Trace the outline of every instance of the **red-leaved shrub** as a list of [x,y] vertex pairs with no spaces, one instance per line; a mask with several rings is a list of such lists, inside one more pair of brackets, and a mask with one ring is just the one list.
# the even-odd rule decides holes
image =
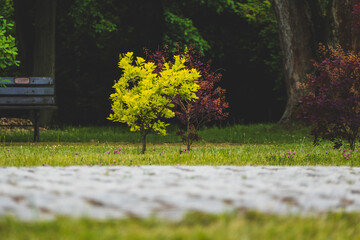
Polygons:
[[[225,89],[224,89],[217,85],[221,81],[222,75],[216,72],[211,69],[211,61],[204,61],[200,52],[196,50],[194,44],[183,50],[178,50],[177,54],[187,58],[186,67],[190,69],[195,68],[200,72],[201,76],[199,80],[200,88],[196,94],[198,99],[191,101],[186,101],[179,98],[175,99],[176,111],[175,110],[176,116],[186,127],[186,132],[179,131],[177,135],[181,136],[183,143],[187,145],[187,149],[190,150],[190,147],[193,142],[202,139],[196,134],[199,127],[205,123],[215,120],[224,120],[228,115],[227,109],[229,108],[229,104],[225,99]],[[147,56],[148,61],[153,61],[157,67],[156,72],[160,72],[165,61],[171,60],[167,47],[162,48],[164,49],[153,52],[147,49],[144,50]]]
[[300,86],[308,90],[308,94],[301,98],[301,107],[298,116],[312,125],[312,129],[311,133],[314,137],[314,144],[318,143],[320,139],[325,139],[334,142],[334,148],[339,148],[346,140],[349,144],[351,149],[354,149],[356,141],[359,139],[360,121],[360,54],[353,51],[344,51],[339,45],[335,48],[330,48],[320,45],[320,52],[322,56],[322,61],[313,63],[318,73],[309,76],[307,84]]

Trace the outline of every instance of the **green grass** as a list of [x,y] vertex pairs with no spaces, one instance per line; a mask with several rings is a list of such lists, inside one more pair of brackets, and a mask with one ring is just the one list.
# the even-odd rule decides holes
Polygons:
[[314,217],[284,216],[270,215],[251,212],[240,214],[229,214],[215,215],[196,213],[190,213],[179,221],[163,221],[155,218],[145,219],[130,219],[98,221],[100,220],[82,219],[60,218],[54,221],[40,222],[23,222],[8,218],[0,219],[0,229],[1,239],[11,240],[13,239],[36,240],[47,239],[82,240],[119,239],[123,240],[130,239],[132,240],[137,239],[141,240],[146,239],[160,240],[163,239],[185,240],[192,239],[207,240],[250,239],[273,240],[289,239],[294,240],[301,239],[345,240],[360,239],[360,214],[340,213]]
[[[307,128],[295,125],[290,127],[285,128],[274,124],[256,124],[252,125],[239,125],[227,126],[220,128],[216,127],[204,128],[199,131],[199,135],[208,143],[234,143],[249,144],[253,143],[264,144],[269,143],[273,144],[280,143],[299,143],[299,141],[306,141],[311,142],[311,139],[307,136],[309,131]],[[102,142],[100,143],[115,142],[140,143],[140,137],[138,133],[130,132],[127,126],[122,126],[102,127],[70,127],[56,128],[40,132],[41,142]],[[0,138],[1,142],[31,142],[33,138],[33,132],[28,130],[10,130],[0,129]],[[179,129],[175,126],[169,126],[168,135],[164,136],[149,134],[146,140],[150,143],[178,143],[180,139],[176,134]]]
[[[68,127],[61,130],[59,129],[48,130],[41,133],[42,143],[34,143],[29,140],[32,135],[32,131],[18,130],[11,131],[5,130],[0,130],[0,166],[39,166],[43,165],[58,166],[81,165],[175,165],[235,165],[239,166],[248,165],[280,165],[284,166],[305,165],[346,166],[360,166],[360,152],[356,150],[351,152],[347,149],[339,151],[333,149],[331,143],[325,142],[316,147],[312,146],[312,140],[308,135],[308,128],[294,126],[286,128],[271,124],[258,124],[249,126],[239,125],[229,126],[222,128],[204,128],[199,133],[204,140],[193,145],[191,153],[183,152],[185,146],[180,143],[179,137],[175,134],[176,128],[170,129],[169,134],[164,137],[153,135],[149,135],[147,147],[147,152],[143,155],[139,154],[141,150],[140,138],[137,133],[130,133],[126,127]],[[119,154],[112,152],[122,148]]]
[[[161,144],[148,144],[148,149],[144,155],[139,154],[141,150],[139,144],[117,143],[16,143],[4,144],[0,147],[0,166],[13,166],[17,167],[26,166],[39,166],[43,165],[58,166],[83,165],[135,165],[232,165],[240,166],[249,165],[272,165],[289,166],[306,165],[343,166],[360,166],[360,152],[345,150],[347,152],[332,149],[331,144],[323,144],[314,148],[310,143],[290,144],[235,144],[221,143],[215,144],[203,143],[195,144],[189,154],[186,152],[179,153],[186,147],[181,144],[169,144],[165,143]],[[122,151],[117,150],[121,148]]]
[[[42,143],[32,143],[32,131],[18,130],[0,130],[0,166],[13,166],[17,167],[50,165],[55,166],[84,165],[163,165],[269,165],[292,166],[296,165],[307,166],[315,165],[332,166],[360,166],[360,149],[351,152],[347,149],[334,150],[330,142],[324,142],[314,148],[307,128],[295,126],[285,128],[272,124],[258,124],[248,126],[238,125],[221,128],[203,128],[200,133],[204,140],[193,145],[191,153],[183,152],[184,148],[176,134],[176,127],[172,128],[166,137],[151,135],[148,138],[147,152],[143,155],[139,154],[141,150],[139,134],[131,133],[125,127],[68,127],[61,129],[52,129],[41,132]],[[0,218],[0,239],[178,239],[266,239],[360,239],[360,213],[342,213],[321,215],[311,217],[297,216],[281,216],[250,212],[245,213],[212,215],[208,214],[190,213],[181,220],[173,222],[154,218],[148,219],[127,219],[102,221],[91,219],[59,218],[53,221],[41,222],[25,222],[5,217]]]

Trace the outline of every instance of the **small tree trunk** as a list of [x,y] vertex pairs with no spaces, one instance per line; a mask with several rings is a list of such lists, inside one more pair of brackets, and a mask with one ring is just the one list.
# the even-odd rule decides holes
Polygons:
[[146,150],[146,139],[147,133],[141,133],[142,147],[141,155],[142,154],[144,154]]
[[186,133],[187,145],[187,150],[190,151],[191,143],[189,138],[190,124],[190,119],[188,116],[187,121],[187,129]]

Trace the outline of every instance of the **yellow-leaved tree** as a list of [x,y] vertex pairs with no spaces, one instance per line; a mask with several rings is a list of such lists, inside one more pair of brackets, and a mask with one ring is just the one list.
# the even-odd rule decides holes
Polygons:
[[119,68],[122,69],[122,76],[114,85],[115,92],[109,96],[112,101],[112,113],[107,119],[117,122],[125,123],[130,127],[130,131],[139,131],[142,139],[142,153],[146,152],[146,138],[147,134],[154,132],[161,135],[166,135],[166,128],[169,124],[163,121],[166,119],[173,118],[175,114],[172,108],[174,107],[173,101],[175,97],[179,96],[185,100],[192,100],[197,98],[196,93],[199,88],[197,80],[201,77],[199,72],[195,69],[185,69],[186,58],[179,55],[174,55],[174,63],[166,62],[163,68],[158,74],[154,72],[156,66],[151,62],[146,62],[142,57],[136,57],[135,62],[132,52],[120,55]]

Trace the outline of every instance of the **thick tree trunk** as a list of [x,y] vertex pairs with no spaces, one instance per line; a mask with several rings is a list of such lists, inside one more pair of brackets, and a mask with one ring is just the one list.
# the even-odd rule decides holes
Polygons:
[[52,77],[55,78],[55,26],[56,4],[56,0],[29,0],[25,1],[21,0],[14,0],[15,10],[15,17],[17,34],[17,38],[19,42],[19,53],[24,75]]
[[56,4],[56,0],[37,0],[35,7],[37,10],[34,21],[35,31],[35,35],[33,61],[33,76],[42,76],[51,77],[55,79],[55,26]]
[[[42,76],[51,77],[55,80],[55,26],[56,4],[56,0],[37,0],[35,8],[37,9],[38,14],[35,15],[35,33],[34,50],[33,57],[34,55],[33,68],[32,76]],[[39,120],[42,125],[47,125],[51,122],[53,111],[49,110],[42,110],[40,114],[40,120]]]
[[33,71],[33,52],[35,32],[33,24],[34,18],[32,11],[35,1],[33,0],[29,0],[25,1],[21,0],[14,0],[15,17],[17,38],[18,42],[20,65],[22,73],[26,76],[31,76]]
[[293,118],[301,96],[303,95],[303,90],[298,87],[298,83],[306,82],[306,75],[312,71],[312,64],[310,60],[315,58],[315,47],[317,43],[314,36],[313,13],[317,6],[315,5],[317,1],[309,0],[272,0],[278,24],[279,36],[283,56],[284,68],[284,76],[288,98],[286,108],[280,121],[280,123],[285,123],[290,122]]
[[[55,81],[55,26],[56,4],[56,0],[14,0],[16,28],[17,32],[17,38],[19,42],[19,53],[23,74],[27,76],[52,77]],[[47,110],[41,112],[40,117],[40,122],[42,125],[46,125],[51,121],[52,112]]]
[[359,0],[329,0],[325,10],[326,14],[326,18],[321,17],[318,1],[310,0],[272,0],[278,24],[280,42],[283,54],[284,66],[284,75],[288,98],[286,108],[282,117],[279,123],[286,123],[292,120],[300,98],[303,94],[302,90],[298,88],[297,83],[306,81],[306,74],[312,72],[312,65],[309,59],[315,59],[317,54],[317,45],[321,42],[334,47],[339,44],[346,50],[351,50],[360,51],[360,30],[354,28],[352,11],[355,4]]

